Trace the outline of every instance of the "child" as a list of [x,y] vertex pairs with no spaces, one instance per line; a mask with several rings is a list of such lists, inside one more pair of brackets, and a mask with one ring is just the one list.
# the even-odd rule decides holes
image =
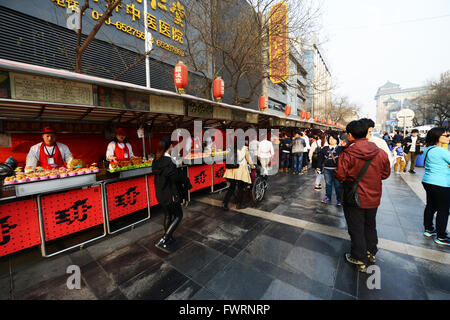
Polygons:
[[[404,152],[402,146],[401,141],[397,141],[395,145],[396,145],[393,149],[392,151],[394,155],[394,172],[397,174],[403,173],[406,163],[404,156]],[[397,170],[397,169],[400,164],[400,169],[398,173]]]

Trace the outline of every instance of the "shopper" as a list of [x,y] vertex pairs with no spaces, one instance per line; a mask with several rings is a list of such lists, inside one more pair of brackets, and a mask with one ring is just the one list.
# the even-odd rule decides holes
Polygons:
[[288,172],[290,167],[290,157],[292,146],[292,138],[288,137],[287,133],[283,133],[283,138],[280,143],[281,157],[279,172]]
[[373,120],[367,118],[363,118],[362,121],[368,126],[368,130],[367,139],[371,142],[375,143],[378,147],[384,151],[385,151],[388,156],[391,167],[392,166],[394,162],[392,154],[385,140],[381,138],[373,136],[371,132],[375,128],[375,124]]
[[[449,143],[449,133],[446,129],[437,127],[428,131],[426,138],[426,148],[424,152],[424,162],[425,172],[422,181],[426,194],[426,206],[424,212],[424,224],[425,230],[424,235],[427,237],[437,236],[434,241],[438,244],[448,246],[450,245],[450,239],[446,232],[449,214],[450,200],[450,152],[441,145]],[[433,218],[436,211],[436,230],[433,226]]]
[[419,130],[417,129],[413,129],[410,136],[406,137],[403,144],[405,155],[406,164],[405,165],[404,172],[406,172],[408,165],[410,162],[410,166],[409,173],[415,174],[416,172],[414,171],[416,163],[417,156],[422,153],[421,152],[421,146],[423,146],[423,142],[418,135],[419,134]]
[[300,175],[298,174],[302,175],[304,173],[302,171],[303,157],[306,146],[306,144],[304,140],[300,135],[301,134],[296,133],[293,140],[292,147],[293,170],[293,174]]
[[154,175],[155,191],[157,199],[165,214],[164,221],[164,235],[155,246],[166,253],[171,253],[170,245],[174,242],[173,233],[181,222],[183,215],[181,204],[183,194],[182,189],[186,179],[177,168],[170,155],[173,147],[170,137],[166,136],[159,141],[155,159],[152,165],[152,171]]
[[392,141],[394,144],[398,141],[402,142],[403,144],[403,135],[402,137],[403,132],[400,134],[401,131],[399,130],[395,130],[395,133],[392,139]]
[[274,149],[272,142],[267,140],[267,134],[263,132],[260,136],[260,141],[258,149],[258,159],[260,162],[262,169],[262,175],[268,175],[269,164],[271,159],[274,155],[275,154]]
[[305,142],[306,146],[304,150],[303,157],[303,162],[302,164],[303,172],[306,172],[308,167],[309,159],[308,155],[310,148],[310,142],[309,138],[307,134],[303,132],[300,132],[300,136]]
[[311,165],[312,168],[315,169],[316,175],[315,183],[315,187],[314,189],[319,192],[322,188],[321,182],[322,180],[322,175],[318,165],[318,159],[320,151],[321,148],[326,145],[325,133],[320,133],[316,138],[314,142],[311,144],[311,148],[309,152],[309,158]]
[[234,150],[236,150],[234,164],[239,166],[236,168],[227,168],[223,177],[229,181],[230,185],[224,198],[222,206],[223,210],[229,210],[228,204],[237,186],[237,209],[241,209],[244,208],[243,203],[244,189],[247,184],[251,184],[251,179],[249,170],[248,165],[253,169],[255,169],[248,150],[244,143],[237,139],[234,145]]
[[[335,173],[335,177],[343,183],[343,206],[345,218],[348,226],[348,230],[351,240],[351,252],[344,255],[348,262],[357,266],[358,271],[365,272],[368,261],[374,263],[377,250],[377,246],[378,240],[376,226],[376,214],[380,201],[382,193],[382,181],[390,176],[390,164],[386,153],[381,150],[373,143],[369,142],[367,138],[366,139],[368,128],[363,121],[357,120],[349,123],[346,128],[348,136],[349,144],[344,150],[338,159]],[[351,201],[353,198],[352,188],[356,183],[356,191],[359,201]]]
[[332,196],[332,190],[334,186],[336,197],[338,207],[341,205],[341,183],[336,179],[334,174],[337,166],[337,161],[339,157],[343,150],[343,146],[338,146],[339,140],[337,133],[331,133],[328,137],[327,141],[329,145],[322,147],[319,156],[319,163],[318,165],[321,171],[324,175],[326,186],[326,198],[321,203],[330,203]]
[[[396,145],[392,151],[392,152],[394,156],[394,171],[397,175],[398,174],[404,173],[404,169],[406,165],[402,143],[398,140],[395,145]],[[399,171],[397,171],[397,168],[399,168]]]

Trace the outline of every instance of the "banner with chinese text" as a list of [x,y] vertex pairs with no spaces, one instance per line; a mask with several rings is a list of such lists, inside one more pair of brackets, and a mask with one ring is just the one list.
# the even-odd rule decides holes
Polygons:
[[270,79],[274,84],[282,82],[286,80],[289,74],[289,45],[288,22],[288,4],[283,1],[274,5],[269,12],[269,48],[270,70]]
[[190,182],[192,186],[191,192],[202,189],[208,187],[212,186],[212,172],[211,165],[199,165],[197,166],[189,167],[188,172]]
[[109,220],[111,221],[118,218],[137,211],[147,208],[147,193],[145,177],[138,177],[140,178],[131,179],[114,183],[106,184],[106,190],[108,209]]

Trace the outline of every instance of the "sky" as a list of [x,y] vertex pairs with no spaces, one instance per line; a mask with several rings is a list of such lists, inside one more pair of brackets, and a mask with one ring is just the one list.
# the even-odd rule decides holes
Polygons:
[[320,48],[331,74],[335,88],[334,95],[344,95],[362,107],[363,115],[367,114],[375,121],[376,103],[374,99],[377,89],[388,81],[398,84],[403,88],[423,86],[430,80],[437,80],[442,73],[450,69],[450,0],[322,0],[322,30],[319,36]]

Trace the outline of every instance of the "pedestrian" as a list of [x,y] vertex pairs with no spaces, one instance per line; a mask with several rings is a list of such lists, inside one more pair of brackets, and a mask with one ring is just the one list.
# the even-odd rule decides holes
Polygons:
[[418,137],[419,131],[418,129],[413,129],[410,136],[406,137],[403,144],[405,155],[406,164],[405,165],[404,172],[406,172],[408,165],[409,161],[410,163],[410,168],[408,172],[413,174],[417,173],[414,170],[415,168],[417,156],[422,153],[421,150],[421,146],[423,146],[423,141]]
[[[392,151],[392,152],[394,156],[394,171],[397,175],[398,174],[404,173],[404,169],[406,165],[405,157],[404,156],[405,154],[403,150],[402,143],[399,141],[397,141],[395,146]],[[397,171],[397,168],[399,168],[399,171]]]
[[345,257],[348,262],[357,266],[358,271],[365,272],[368,262],[374,263],[377,250],[378,237],[376,227],[376,215],[382,193],[382,180],[387,179],[390,174],[390,165],[388,156],[373,143],[369,142],[367,138],[367,134],[368,128],[364,122],[359,120],[349,122],[346,128],[349,144],[338,158],[335,176],[343,184],[342,195],[344,215],[346,220],[351,241],[351,249],[350,253],[346,253]]
[[308,155],[310,148],[310,142],[309,138],[307,134],[303,132],[300,132],[300,136],[305,142],[306,146],[304,150],[303,157],[303,162],[302,164],[303,172],[306,172],[308,167],[309,159]]
[[393,137],[392,141],[394,144],[398,141],[401,141],[399,142],[403,143],[403,131],[401,135],[400,133],[400,130],[395,130],[395,133]]
[[299,175],[303,175],[302,169],[304,150],[306,149],[306,145],[305,140],[299,135],[301,134],[296,133],[292,144],[292,148],[293,168],[293,174]]
[[183,215],[181,204],[183,196],[183,190],[184,186],[189,184],[186,177],[183,176],[181,170],[177,169],[170,155],[173,147],[170,137],[166,136],[159,141],[155,159],[152,165],[152,172],[154,175],[155,191],[157,199],[164,212],[164,235],[155,246],[166,253],[170,253],[170,245],[174,243],[173,233],[181,222]]
[[249,144],[249,152],[253,163],[256,164],[257,162],[258,153],[259,143],[255,134],[251,136]]
[[[444,128],[436,127],[428,131],[426,138],[426,148],[424,152],[424,162],[425,172],[423,176],[422,183],[426,192],[426,206],[424,212],[424,226],[425,230],[424,235],[427,237],[437,236],[434,241],[438,244],[448,246],[450,245],[450,239],[446,232],[449,214],[450,202],[450,152],[442,146],[449,143],[449,132]],[[433,227],[433,218],[436,211],[436,228]]]
[[337,166],[337,161],[344,148],[338,145],[339,139],[337,133],[331,133],[328,137],[327,141],[328,145],[321,148],[319,156],[319,163],[318,165],[321,171],[324,175],[326,186],[326,198],[321,203],[331,203],[332,192],[333,186],[335,191],[337,203],[338,206],[341,206],[341,183],[335,177],[334,173]]
[[292,139],[288,136],[286,132],[283,134],[283,138],[280,143],[281,157],[280,162],[280,166],[279,171],[282,172],[289,172],[290,164],[290,155],[292,147]]
[[267,133],[263,133],[261,134],[260,135],[260,140],[258,150],[258,159],[260,162],[262,169],[262,175],[263,175],[267,176],[268,174],[269,164],[271,159],[274,155],[275,154],[274,149],[272,142],[267,140]]
[[234,149],[235,155],[234,162],[235,168],[227,168],[223,177],[229,181],[230,185],[226,193],[222,204],[222,208],[229,211],[228,204],[237,186],[237,209],[244,209],[243,202],[244,191],[246,184],[251,184],[251,179],[249,170],[248,165],[253,169],[255,169],[249,153],[248,149],[245,145],[245,143],[238,138],[234,145]]
[[315,169],[316,174],[315,185],[314,190],[319,191],[322,189],[321,180],[322,182],[322,175],[320,170],[318,166],[318,159],[320,151],[321,148],[326,145],[325,133],[320,133],[316,138],[314,142],[311,144],[311,148],[309,152],[309,158],[311,165],[312,168]]
[[375,143],[378,147],[384,151],[385,151],[388,156],[391,167],[393,165],[394,161],[392,154],[385,140],[381,138],[373,136],[372,133],[371,133],[375,126],[375,124],[373,120],[367,118],[363,118],[362,121],[366,124],[368,128],[368,132],[367,137],[369,141]]

